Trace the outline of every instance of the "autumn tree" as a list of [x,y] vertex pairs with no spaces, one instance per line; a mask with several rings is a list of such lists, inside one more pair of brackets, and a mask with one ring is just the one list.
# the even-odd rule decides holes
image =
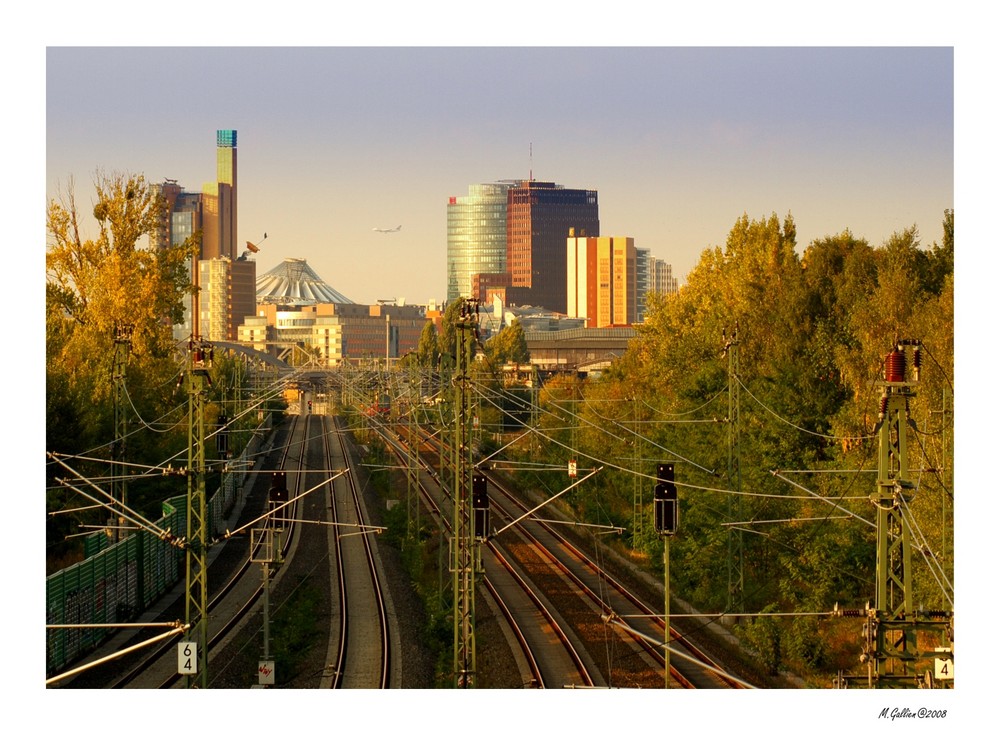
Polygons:
[[514,319],[510,326],[503,328],[486,343],[488,354],[495,364],[513,363],[524,364],[529,363],[530,357],[524,332],[519,319]]
[[[115,434],[112,399],[112,370],[117,326],[131,326],[125,384],[131,425],[148,428],[162,417],[167,417],[167,429],[157,423],[154,431],[137,431],[128,439],[130,457],[146,456],[157,461],[179,449],[184,431],[170,432],[171,421],[181,422],[176,410],[182,399],[174,393],[180,366],[174,361],[171,322],[183,317],[182,296],[188,285],[188,259],[193,252],[194,240],[182,246],[154,249],[147,240],[162,221],[165,203],[142,175],[98,173],[95,178],[93,214],[99,230],[95,239],[85,237],[72,181],[68,192],[58,200],[50,201],[47,211],[46,294],[46,409],[47,449],[64,453],[105,452]],[[64,501],[57,497],[49,499],[58,504]]]
[[182,293],[189,287],[187,261],[193,252],[193,241],[184,246],[155,249],[143,241],[160,226],[164,215],[164,200],[140,175],[98,173],[95,183],[96,202],[92,211],[100,229],[96,239],[82,239],[75,195],[71,189],[63,201],[50,201],[47,215],[49,242],[46,259],[49,288],[46,296],[62,308],[66,316],[88,331],[97,334],[111,334],[116,323],[129,323],[134,326],[133,347],[135,353],[163,355],[170,347],[170,324],[183,318]]

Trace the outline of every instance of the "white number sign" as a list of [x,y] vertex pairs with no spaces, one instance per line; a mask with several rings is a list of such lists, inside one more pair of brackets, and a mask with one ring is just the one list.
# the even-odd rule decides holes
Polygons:
[[[950,658],[936,658],[934,673],[936,679],[954,679],[954,661]],[[949,649],[943,648],[936,648],[936,652],[949,652]]]
[[190,675],[197,674],[198,670],[197,647],[197,643],[189,641],[181,641],[178,645],[178,673],[182,675]]

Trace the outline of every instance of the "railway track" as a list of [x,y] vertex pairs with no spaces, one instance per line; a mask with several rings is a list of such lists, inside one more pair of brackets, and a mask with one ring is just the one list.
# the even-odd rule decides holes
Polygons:
[[[599,685],[600,679],[595,681],[594,674],[597,668],[573,634],[539,592],[536,586],[512,564],[501,548],[485,543],[482,557],[485,573],[482,586],[488,603],[493,605],[503,618],[510,641],[514,641],[515,654],[524,673],[522,686],[542,688],[563,687],[588,687]],[[439,482],[440,474],[424,463],[419,472],[418,485],[422,503],[432,515],[443,532],[450,533],[453,514],[451,493]],[[405,444],[384,425],[374,424],[375,428],[401,461],[405,461],[408,453]]]
[[[332,657],[324,674],[322,686],[333,688],[388,688],[390,684],[390,637],[386,598],[382,589],[376,554],[371,541],[372,526],[368,522],[354,472],[348,472],[330,484],[328,492],[329,511],[331,517],[330,546],[336,558],[331,573],[331,588],[337,588],[336,624],[330,629],[339,631],[338,642],[330,646]],[[331,468],[340,466],[349,467],[349,453],[344,435],[335,419],[320,416],[324,439],[325,466]]]
[[[578,543],[558,530],[559,520],[525,520],[522,531],[530,541],[521,544],[521,557],[527,556],[523,549],[530,548],[540,561],[526,560],[526,564],[536,563],[553,568],[577,596],[577,600],[570,600],[566,607],[577,607],[582,618],[581,626],[591,627],[593,614],[603,618],[613,616],[627,621],[640,635],[629,635],[624,628],[617,628],[617,640],[610,630],[605,631],[603,644],[609,652],[627,637],[634,654],[617,655],[615,662],[609,655],[606,673],[610,683],[629,683],[644,687],[663,686],[665,659],[661,647],[650,642],[665,640],[665,625],[661,614],[650,607],[589,554],[583,551]],[[676,685],[685,688],[731,688],[735,682],[711,671],[723,668],[710,657],[672,629],[671,647],[680,649],[696,662],[672,658],[670,674]],[[500,508],[508,522],[520,517],[533,509],[514,494],[496,474],[485,471],[493,492],[491,499],[492,507]],[[593,641],[595,646],[602,644],[597,636]]]
[[[346,472],[351,456],[343,433],[333,418],[309,415],[292,417],[274,454],[273,471],[282,470],[287,478],[289,503],[281,512],[288,520],[280,537],[280,563],[269,564],[268,587],[278,602],[289,597],[281,589],[300,585],[308,577],[329,596],[329,640],[316,655],[322,657],[323,666],[310,685],[334,688],[385,688],[391,686],[389,602],[381,589],[378,558],[371,539],[372,530],[353,472]],[[260,472],[233,533],[208,562],[212,594],[209,604],[209,686],[225,686],[234,640],[256,638],[255,648],[259,648],[264,584],[260,565],[262,530],[268,521],[257,521],[268,508],[269,471]],[[171,688],[188,686],[177,672],[176,638],[129,658],[127,668],[119,667],[103,685],[113,688]],[[183,615],[183,595],[163,613],[167,621]]]
[[[259,570],[253,569],[250,534],[237,534],[227,539],[216,554],[210,554],[209,577],[212,593],[209,603],[209,661],[231,633],[255,610],[263,589]],[[105,684],[110,688],[167,688],[185,685],[176,669],[176,639],[142,651],[141,655],[128,659],[126,667],[110,667],[111,680]],[[301,463],[305,444],[304,439],[297,439],[304,431],[304,425],[294,417],[287,431],[283,431],[284,443],[272,452],[278,455],[276,468]],[[267,498],[266,482],[258,477],[248,495],[242,513],[238,516],[237,526],[260,516],[266,508]],[[183,615],[183,593],[158,616],[163,620],[173,620]],[[285,540],[284,554],[288,553],[292,540],[290,534]]]
[[[551,625],[557,636],[573,641],[574,656],[590,663],[582,665],[588,672],[583,681],[562,681],[562,686],[664,687],[665,661],[661,647],[652,642],[665,637],[662,615],[651,609],[623,583],[613,578],[594,557],[555,528],[555,524],[529,517],[483,544],[499,560],[508,575],[517,576],[519,588],[530,588],[543,620],[511,622],[512,629],[536,630]],[[684,654],[671,657],[670,675],[673,686],[688,688],[739,688],[739,682],[713,672],[722,668],[707,655],[672,629],[671,648]],[[532,510],[510,491],[494,473],[484,472],[490,481],[491,512],[495,513],[493,529],[506,525]],[[500,571],[486,566],[485,583],[502,611],[515,607],[507,605],[504,596],[510,594],[511,585],[505,585],[502,592],[494,582]],[[421,454],[427,477],[435,482],[441,472],[429,469],[444,454],[435,449]],[[535,668],[544,657],[531,652],[531,643],[520,642],[520,655]],[[404,460],[405,441],[386,429],[382,432]],[[626,627],[609,625],[609,618],[628,620],[635,633],[629,633]],[[424,432],[420,446],[433,448],[435,438]],[[543,683],[547,677],[536,674]],[[521,642],[520,631],[514,635]]]

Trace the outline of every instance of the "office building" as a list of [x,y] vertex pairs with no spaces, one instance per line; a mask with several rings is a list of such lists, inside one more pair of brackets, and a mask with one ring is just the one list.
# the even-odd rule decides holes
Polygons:
[[473,277],[477,274],[505,274],[507,270],[507,192],[516,182],[502,182],[470,185],[467,196],[450,197],[447,208],[447,300],[451,302],[459,298],[473,298]]
[[567,189],[554,183],[525,180],[508,190],[507,221],[507,270],[511,276],[511,286],[506,302],[538,306],[566,314],[566,285],[567,251],[566,244],[568,233],[572,230],[579,236],[599,236],[598,196],[595,190]]
[[282,304],[258,304],[258,314],[245,319],[239,328],[239,342],[284,359],[295,353],[304,354],[321,365],[332,367],[349,360],[354,362],[395,360],[418,348],[420,337],[427,319],[424,309],[420,306],[383,304],[367,305],[348,303]]
[[572,234],[565,239],[566,259],[566,315],[571,318],[584,318],[587,327],[629,326],[637,320],[636,253],[633,237],[578,237]]
[[256,278],[256,263],[252,261],[220,257],[199,261],[199,284],[200,338],[212,341],[235,341],[238,337],[238,329],[246,317],[254,315],[256,305],[253,288]]
[[673,294],[678,292],[678,283],[676,278],[672,274],[672,265],[663,260],[654,258],[651,262],[650,275],[650,290],[663,294]]
[[592,190],[567,189],[559,184],[528,179],[470,186],[468,197],[451,197],[448,208],[448,300],[463,297],[483,300],[495,294],[502,295],[505,304],[533,305],[565,314],[566,235],[571,227],[581,234],[600,235],[597,192]]
[[[200,193],[188,193],[174,180],[168,179],[156,187],[162,195],[166,204],[163,217],[157,232],[151,235],[151,242],[156,248],[179,245],[196,233],[200,233],[200,249],[196,257],[197,266],[191,264],[191,279],[198,289],[198,337],[212,340],[235,340],[244,318],[254,315],[256,302],[256,265],[248,250],[239,255],[237,227],[237,130],[217,130],[216,181],[204,185]],[[184,297],[184,321],[173,324],[173,335],[176,340],[184,340],[193,334],[192,314],[192,297],[188,293]]]
[[234,260],[238,257],[237,241],[237,130],[217,130],[216,165],[216,181],[203,185],[203,218],[204,227],[202,247],[202,259],[208,260],[219,257],[227,257]]
[[645,320],[646,304],[646,296],[650,289],[650,267],[651,255],[648,248],[636,248],[636,321],[641,323]]

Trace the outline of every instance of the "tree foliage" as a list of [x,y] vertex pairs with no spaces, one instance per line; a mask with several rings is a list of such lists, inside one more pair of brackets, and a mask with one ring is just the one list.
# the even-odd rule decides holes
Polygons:
[[[442,317],[441,329],[438,335],[438,348],[441,364],[447,367],[454,367],[458,334],[457,322],[466,303],[465,299],[460,297],[448,304]],[[466,358],[467,364],[472,364],[476,352],[477,346],[474,340],[468,340],[467,345]]]
[[502,329],[485,344],[491,360],[496,364],[514,363],[519,364],[529,363],[530,357],[524,332],[519,319],[515,319],[510,326]]
[[184,247],[155,249],[140,241],[159,226],[165,214],[163,198],[147,185],[143,175],[116,174],[98,174],[95,183],[96,202],[92,211],[100,229],[96,239],[83,239],[80,230],[80,219],[73,191],[62,201],[50,201],[47,215],[49,245],[46,256],[48,280],[47,298],[83,329],[95,335],[112,335],[116,324],[132,324],[135,328],[132,340],[135,355],[163,355],[170,347],[170,323],[183,317],[181,295],[188,286],[187,260],[193,253],[193,241]]
[[436,367],[439,361],[440,355],[438,340],[437,330],[433,321],[428,319],[424,326],[418,343],[417,354],[417,361],[420,366],[427,368]]
[[[96,457],[110,456],[110,443],[115,438],[112,367],[117,349],[126,364],[124,381],[129,434],[126,441],[129,458],[158,462],[182,449],[187,423],[181,408],[184,398],[175,391],[180,370],[171,336],[171,321],[183,317],[182,296],[189,287],[187,258],[193,253],[194,240],[176,248],[153,249],[147,239],[163,219],[164,202],[140,174],[96,174],[94,214],[98,227],[97,238],[85,238],[73,185],[62,198],[49,202],[46,219],[48,240],[46,256],[46,444],[49,451],[68,454],[91,453]],[[52,509],[74,504],[70,493],[52,488],[47,501]],[[50,521],[50,543],[67,531],[68,515]],[[130,327],[129,339],[115,343],[118,327]],[[141,489],[133,496],[141,503]]]
[[[675,464],[681,508],[681,531],[671,541],[672,590],[705,610],[725,610],[730,603],[734,548],[742,549],[743,603],[746,611],[815,612],[864,605],[873,599],[875,576],[874,532],[856,517],[872,519],[870,470],[875,467],[879,395],[885,357],[900,338],[920,340],[925,357],[916,397],[911,400],[910,468],[931,468],[909,505],[927,548],[949,573],[953,562],[950,396],[953,392],[953,211],[944,213],[942,242],[924,246],[915,227],[903,229],[875,248],[846,230],[799,247],[792,215],[737,219],[723,246],[706,249],[679,293],[651,296],[645,322],[623,356],[598,380],[585,381],[579,388],[583,402],[571,420],[544,405],[556,395],[569,406],[565,382],[553,383],[543,393],[542,431],[555,438],[546,453],[552,464],[562,464],[571,450],[583,456],[617,458],[614,464],[639,475],[605,472],[589,483],[595,489],[575,495],[576,510],[593,522],[610,520],[629,529],[632,549],[648,554],[650,568],[657,569],[661,542],[650,530],[653,462],[668,460]],[[748,624],[742,630],[772,669],[793,660],[808,668],[841,665],[822,644],[823,626],[795,618]],[[920,554],[914,554],[916,596],[928,607],[943,605],[944,596]],[[815,499],[817,494],[839,500],[857,517]],[[734,403],[739,410],[738,435],[728,421]]]

